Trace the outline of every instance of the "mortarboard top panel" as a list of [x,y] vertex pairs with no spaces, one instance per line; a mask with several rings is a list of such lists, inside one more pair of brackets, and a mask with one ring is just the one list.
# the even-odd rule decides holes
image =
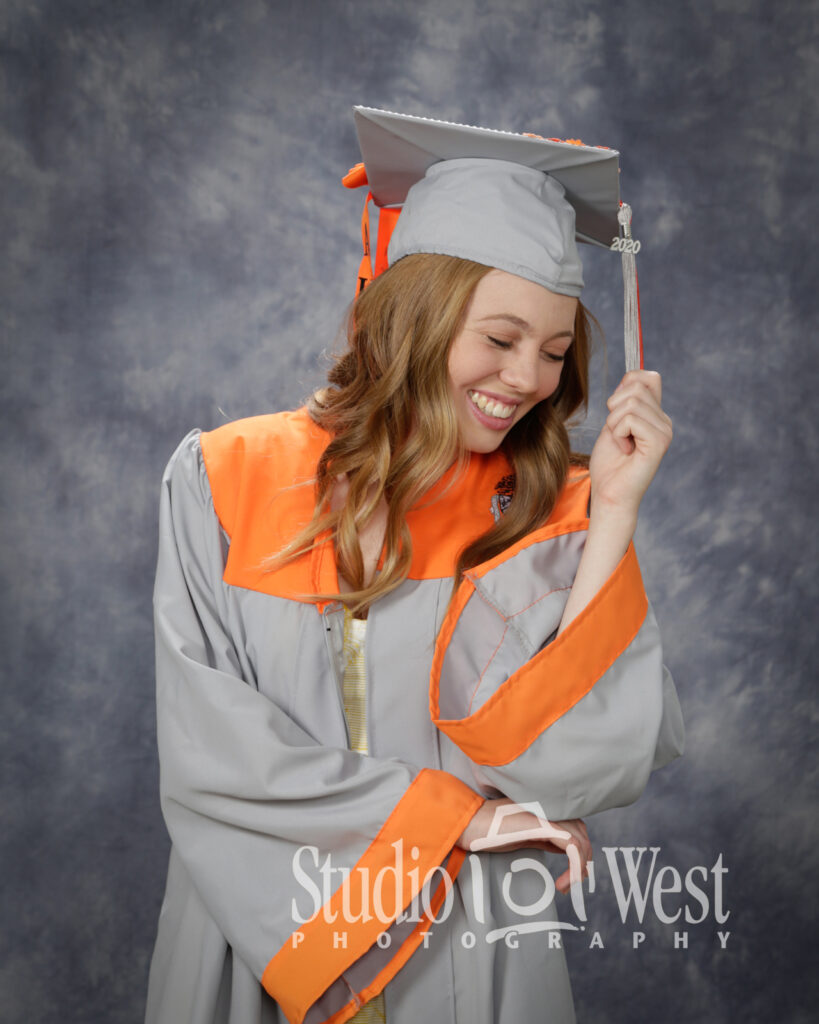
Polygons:
[[397,113],[356,105],[354,111],[357,134],[372,196],[378,206],[402,205],[410,187],[423,178],[428,168],[438,161],[468,157],[506,160],[543,171],[553,177],[563,186],[576,214],[576,237],[580,240],[608,247],[619,232],[617,217],[619,206],[619,153],[615,150],[546,139]]

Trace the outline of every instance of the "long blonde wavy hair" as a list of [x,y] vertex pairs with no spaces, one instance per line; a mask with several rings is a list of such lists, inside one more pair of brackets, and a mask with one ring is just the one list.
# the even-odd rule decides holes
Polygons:
[[[307,404],[312,419],[332,436],[317,465],[315,510],[311,522],[266,564],[270,569],[307,553],[325,530],[333,533],[338,571],[353,589],[349,592],[313,596],[344,601],[356,614],[398,586],[407,577],[412,557],[412,542],[405,514],[453,465],[466,459],[448,389],[449,348],[459,330],[477,283],[492,268],[450,256],[431,254],[409,254],[375,279],[355,301],[348,320],[346,350],[338,356],[328,375],[328,386],[315,393]],[[568,471],[571,456],[566,421],[587,404],[591,317],[579,302],[574,327],[575,340],[567,352],[557,391],[536,406],[511,429],[501,444],[514,472],[514,496],[500,520],[462,551],[453,570],[456,583],[465,570],[496,555],[542,523],[549,516]],[[358,531],[378,509],[383,496],[388,506],[383,563],[380,572],[366,585]],[[344,506],[331,511],[329,501],[335,477],[346,473],[349,486]]]

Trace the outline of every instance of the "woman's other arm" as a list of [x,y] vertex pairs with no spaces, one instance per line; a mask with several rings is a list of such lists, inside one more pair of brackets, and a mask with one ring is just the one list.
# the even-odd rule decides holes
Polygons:
[[639,505],[671,441],[672,436],[671,421],[661,406],[661,380],[658,373],[638,369],[626,374],[608,401],[609,414],[592,452],[590,465],[591,487],[591,507],[589,527],[583,553],[558,631],[562,633],[569,624],[586,606],[609,578],[625,554],[636,527]]

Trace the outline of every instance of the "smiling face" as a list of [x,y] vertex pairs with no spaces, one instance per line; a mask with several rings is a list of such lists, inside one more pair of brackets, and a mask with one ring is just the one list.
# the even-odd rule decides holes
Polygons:
[[448,363],[448,385],[465,449],[472,452],[487,453],[495,450],[511,428],[539,402],[548,397],[557,389],[566,353],[573,340],[577,299],[551,292],[542,286],[500,270],[492,270],[478,282],[465,314],[463,326],[452,342]]

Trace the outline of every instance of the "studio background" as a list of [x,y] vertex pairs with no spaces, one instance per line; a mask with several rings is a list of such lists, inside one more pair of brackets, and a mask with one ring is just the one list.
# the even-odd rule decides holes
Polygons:
[[[819,7],[814,0],[720,0],[660,6],[643,0],[359,1],[355,3],[7,0],[0,6],[2,434],[2,932],[0,936],[0,1016],[6,1022],[140,1022],[169,846],[158,803],[151,608],[159,482],[166,460],[188,429],[298,405],[319,381],[352,294],[360,253],[361,193],[342,190],[339,179],[358,158],[352,103],[607,145],[622,151],[622,194],[634,206],[647,364],[661,371],[676,439],[644,503],[637,547],[687,721],[687,755],[654,776],[638,804],[588,819],[594,846],[659,846],[659,862],[685,871],[723,859],[725,924],[665,925],[648,909],[638,950],[605,885],[587,904],[606,947],[590,951],[581,935],[566,941],[579,1022],[797,1022],[813,1020],[817,845],[813,688],[816,678],[817,257],[806,241],[815,220]],[[584,247],[588,304],[604,326],[609,345],[595,357],[593,403],[579,441],[588,451],[604,415],[603,399],[622,374],[620,258]],[[688,949],[673,949],[674,929],[688,929]],[[723,951],[716,930],[731,932]]]

